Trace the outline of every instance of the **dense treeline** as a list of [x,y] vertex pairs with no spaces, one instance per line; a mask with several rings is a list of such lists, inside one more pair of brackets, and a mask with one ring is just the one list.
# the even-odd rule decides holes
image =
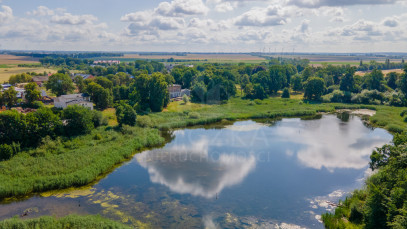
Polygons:
[[367,71],[376,69],[383,70],[395,69],[399,69],[404,67],[405,63],[404,58],[400,63],[392,62],[389,60],[391,59],[386,59],[385,63],[380,63],[376,61],[373,60],[371,61],[367,64],[363,63],[363,61],[360,61],[360,64],[358,68],[358,71]]
[[338,205],[334,213],[325,213],[322,217],[326,228],[332,229],[341,228],[401,228],[407,228],[407,133],[402,134],[396,134],[393,141],[394,144],[389,144],[377,149],[372,153],[370,165],[371,169],[375,170],[379,169],[377,173],[367,179],[365,189],[354,191],[352,195]]
[[88,134],[95,128],[102,125],[107,125],[107,120],[103,118],[102,114],[98,111],[92,111],[83,107],[74,105],[76,106],[70,106],[63,111],[55,110],[54,111],[49,108],[43,107],[34,112],[23,114],[15,110],[9,110],[0,113],[0,160],[7,160],[20,152],[23,148],[34,147],[38,146],[44,138],[54,139],[60,136],[64,136],[68,137]]

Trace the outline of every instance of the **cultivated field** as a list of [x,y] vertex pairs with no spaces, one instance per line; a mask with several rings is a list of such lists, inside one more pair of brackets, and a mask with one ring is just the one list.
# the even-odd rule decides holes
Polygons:
[[210,63],[237,63],[241,62],[248,63],[260,63],[266,61],[264,57],[253,56],[249,54],[187,54],[184,56],[179,56],[171,54],[167,55],[164,54],[160,55],[150,55],[144,54],[146,55],[132,54],[125,54],[124,56],[116,58],[112,58],[106,57],[100,59],[111,59],[125,61],[123,62],[130,61],[134,61],[138,59],[144,59],[161,61],[166,60],[172,58],[175,60],[184,61],[182,62],[186,64],[190,63],[191,64],[199,62]]
[[4,68],[0,68],[0,83],[2,83],[9,80],[10,76],[12,75],[19,74],[27,72],[30,72],[43,73],[44,71],[48,73],[56,73],[57,71],[58,70],[48,68],[40,67],[33,67],[35,68],[27,67],[18,67],[14,66],[16,67]]
[[[405,72],[401,69],[392,69],[390,70],[382,70],[383,74],[386,75],[391,72],[395,72],[401,74]],[[365,74],[371,72],[369,71],[357,71],[355,74],[357,75],[364,76]]]
[[0,65],[9,65],[28,64],[32,64],[39,63],[38,58],[34,58],[27,56],[23,56],[5,55],[0,55]]
[[19,64],[39,64],[39,63],[38,59],[30,57],[24,56],[2,55],[0,55],[0,83],[2,83],[8,80],[11,75],[19,74],[27,72],[44,73],[42,72],[53,73],[57,72],[55,71],[57,70],[46,68],[45,68],[39,65],[38,67],[18,67]]

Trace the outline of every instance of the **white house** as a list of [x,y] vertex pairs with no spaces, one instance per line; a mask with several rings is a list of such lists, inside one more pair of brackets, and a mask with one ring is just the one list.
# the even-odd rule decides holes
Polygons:
[[17,98],[24,99],[25,93],[25,89],[24,88],[20,88],[16,87],[15,89],[17,93]]
[[90,96],[86,94],[71,94],[69,95],[63,95],[54,99],[54,105],[55,107],[64,109],[68,107],[66,106],[73,105],[78,105],[89,108],[89,109],[93,110],[93,104],[90,100]]

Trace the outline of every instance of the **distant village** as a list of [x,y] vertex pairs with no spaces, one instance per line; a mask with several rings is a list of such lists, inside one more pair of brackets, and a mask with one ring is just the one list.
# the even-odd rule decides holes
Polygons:
[[[86,107],[92,110],[94,109],[94,105],[89,95],[85,93],[62,95],[58,97],[53,97],[48,95],[45,89],[45,84],[49,79],[49,77],[53,74],[49,73],[48,75],[36,76],[32,76],[32,81],[36,83],[41,90],[41,98],[38,100],[42,102],[46,105],[52,105],[57,108],[64,109],[71,105],[77,105],[81,106]],[[168,90],[170,99],[174,101],[181,101],[184,95],[190,96],[191,92],[189,89],[182,89],[180,84],[173,84],[168,86]],[[14,85],[8,84],[10,83],[1,84],[1,91],[4,91],[8,89],[13,86],[17,93],[17,98],[25,101],[25,91],[24,86],[29,83],[18,83]],[[93,66],[98,65],[102,66],[109,65],[116,65],[120,64],[120,61],[112,60],[98,60],[93,62]],[[90,74],[76,73],[71,73],[70,76],[71,80],[74,81],[75,77],[79,76],[83,78],[83,80],[92,79],[96,77]],[[26,109],[17,106],[11,109],[17,110],[24,113],[35,111],[35,109],[26,108]],[[178,64],[166,64],[165,67],[169,73],[177,65]],[[6,107],[2,106],[0,111],[6,110]],[[193,65],[184,65],[187,67],[193,67]],[[130,78],[134,79],[135,77],[130,75]]]

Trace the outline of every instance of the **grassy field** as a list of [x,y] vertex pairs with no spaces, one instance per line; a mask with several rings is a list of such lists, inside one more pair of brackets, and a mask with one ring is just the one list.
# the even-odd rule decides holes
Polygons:
[[27,72],[44,73],[42,72],[52,73],[56,73],[57,71],[57,70],[49,68],[39,67],[31,68],[33,67],[23,67],[11,66],[13,67],[4,68],[0,68],[0,83],[2,83],[9,80],[10,76],[12,75],[19,74]]
[[48,73],[56,73],[57,71],[58,70],[47,68],[45,68],[40,65],[37,67],[18,67],[19,64],[40,64],[40,63],[37,58],[35,58],[24,56],[2,55],[0,55],[0,83],[2,83],[8,80],[11,75],[19,74],[27,72],[43,73],[44,71]]
[[[407,125],[399,115],[405,108],[382,106],[372,106],[345,104],[328,103],[318,104],[320,103],[312,104],[305,103],[301,100],[295,98],[291,99],[273,98],[266,99],[262,101],[258,100],[254,101],[246,100],[239,98],[232,98],[227,104],[219,105],[215,105],[195,104],[191,103],[185,104],[181,101],[171,103],[165,112],[151,114],[144,116],[138,116],[138,125],[143,126],[152,127],[162,129],[180,128],[190,126],[202,124],[206,124],[224,120],[252,119],[261,118],[274,118],[300,116],[308,116],[317,114],[319,112],[333,112],[337,109],[350,108],[350,109],[367,108],[376,110],[376,115],[370,118],[372,125],[385,128],[389,130],[398,132],[402,130],[407,130]],[[300,94],[295,97],[302,98]]]
[[116,165],[131,157],[134,153],[147,147],[158,146],[164,143],[164,139],[160,136],[160,132],[156,129],[142,128],[136,127],[132,128],[128,128],[124,131],[117,131],[110,127],[102,127],[95,130],[90,134],[67,140],[59,139],[54,140],[48,139],[39,147],[35,149],[21,153],[9,160],[0,162],[0,199],[12,197],[24,196],[39,192],[82,186],[98,179],[102,175],[111,170]]
[[328,62],[320,61],[312,61],[311,60],[310,65],[313,65],[315,67],[322,66],[323,64],[334,65],[344,65],[359,66],[360,63],[355,61],[326,61]]
[[54,217],[48,216],[32,219],[27,219],[25,220],[17,218],[7,219],[9,220],[0,221],[0,228],[5,229],[32,229],[36,228],[47,229],[64,229],[68,228],[73,229],[92,229],[96,228],[109,229],[126,229],[131,228],[120,223],[110,220],[104,218],[100,216],[94,216],[90,215],[86,216],[71,215],[58,219]]

